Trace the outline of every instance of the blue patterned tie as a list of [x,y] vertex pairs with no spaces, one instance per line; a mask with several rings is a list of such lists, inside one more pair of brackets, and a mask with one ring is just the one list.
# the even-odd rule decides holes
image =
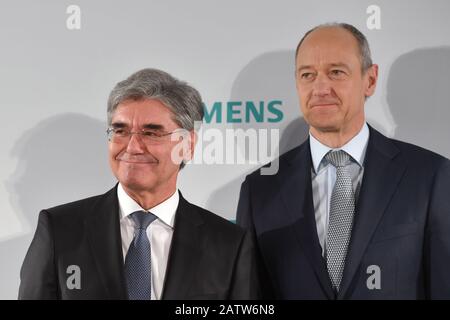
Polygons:
[[133,240],[130,245],[125,261],[125,273],[127,284],[128,296],[130,300],[151,300],[151,251],[150,242],[147,236],[146,229],[157,217],[151,213],[143,211],[135,211],[130,216],[135,225],[135,234]]

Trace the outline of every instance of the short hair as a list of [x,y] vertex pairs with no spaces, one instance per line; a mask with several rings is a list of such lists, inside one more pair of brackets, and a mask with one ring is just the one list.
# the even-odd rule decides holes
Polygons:
[[126,100],[155,99],[163,103],[173,114],[173,121],[182,128],[189,131],[193,130],[196,121],[203,121],[204,111],[200,94],[196,89],[186,83],[175,78],[166,72],[156,69],[147,68],[136,72],[124,80],[116,84],[109,96],[107,108],[108,125],[111,125],[113,115],[119,104]]
[[[204,116],[204,111],[200,93],[194,88],[185,82],[177,79],[166,72],[156,69],[147,68],[136,72],[124,80],[116,84],[109,96],[107,106],[108,127],[111,125],[113,115],[119,104],[126,100],[155,99],[164,104],[173,114],[173,119],[175,123],[185,130],[191,131],[198,128],[194,124],[201,124]],[[180,165],[181,170],[185,165],[184,160]]]
[[335,27],[342,28],[348,31],[353,35],[357,42],[360,53],[361,68],[363,73],[369,69],[373,64],[371,57],[371,53],[367,39],[362,32],[357,29],[357,28],[350,24],[344,23],[328,23],[322,24],[317,26],[306,32],[302,38],[297,46],[295,54],[295,59],[297,59],[298,53],[301,45],[307,36],[314,31],[321,28],[328,27]]

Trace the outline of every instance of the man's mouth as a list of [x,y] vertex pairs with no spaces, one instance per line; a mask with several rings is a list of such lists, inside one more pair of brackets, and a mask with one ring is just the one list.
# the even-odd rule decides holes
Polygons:
[[158,162],[154,161],[150,161],[136,160],[131,160],[117,159],[120,161],[128,163],[137,164],[155,164]]
[[310,104],[311,108],[320,107],[328,107],[337,106],[337,103],[335,102],[317,102]]
[[118,156],[117,155],[116,160],[128,163],[135,164],[157,164],[158,162],[157,160],[153,158],[143,157],[129,157],[125,156],[121,155],[123,156]]

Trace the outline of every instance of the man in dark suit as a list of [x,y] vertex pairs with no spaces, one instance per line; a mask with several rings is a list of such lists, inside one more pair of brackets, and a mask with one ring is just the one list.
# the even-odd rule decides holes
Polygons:
[[44,210],[40,214],[37,230],[22,267],[19,298],[28,299],[249,299],[258,297],[252,240],[243,229],[208,211],[186,201],[176,187],[177,176],[185,161],[192,157],[196,139],[195,124],[202,121],[203,111],[200,94],[193,88],[162,71],[154,69],[144,69],[119,82],[111,92],[108,103],[108,121],[109,159],[112,171],[120,183],[105,194]]
[[431,299],[450,298],[450,160],[416,146],[387,138],[366,124],[364,113],[364,101],[373,94],[377,80],[378,67],[371,62],[369,46],[363,34],[349,24],[330,24],[319,26],[306,33],[296,49],[296,80],[303,116],[310,126],[310,135],[307,141],[279,158],[279,169],[276,175],[260,175],[260,169],[247,176],[242,185],[236,222],[252,231],[257,243],[265,296],[283,299]]

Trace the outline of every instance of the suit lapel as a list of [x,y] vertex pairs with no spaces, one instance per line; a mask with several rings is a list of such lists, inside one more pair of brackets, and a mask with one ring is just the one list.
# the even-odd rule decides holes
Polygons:
[[359,266],[362,258],[376,228],[392,197],[405,170],[405,165],[398,156],[399,151],[395,145],[375,130],[370,127],[370,136],[365,159],[365,170],[359,198],[356,208],[352,237],[347,256],[346,261],[341,288],[338,295],[338,299],[344,298]]
[[88,235],[88,239],[99,275],[109,295],[109,299],[127,299],[123,265],[122,248],[120,231],[119,210],[117,194],[117,185],[104,195],[92,208],[85,221],[85,225]]
[[183,299],[187,298],[192,285],[193,277],[196,273],[198,263],[200,260],[204,245],[200,229],[204,222],[200,214],[194,210],[192,206],[184,199],[180,192],[180,198],[178,207],[176,213],[173,236],[165,278],[162,299],[166,300]]
[[312,266],[320,283],[323,290],[330,299],[334,299],[334,294],[332,289],[325,262],[322,256],[322,250],[318,239],[313,202],[312,190],[311,173],[312,164],[309,141],[309,139],[300,146],[297,154],[288,159],[288,164],[289,168],[277,175],[282,196],[289,217],[292,222],[292,227],[300,245]]

